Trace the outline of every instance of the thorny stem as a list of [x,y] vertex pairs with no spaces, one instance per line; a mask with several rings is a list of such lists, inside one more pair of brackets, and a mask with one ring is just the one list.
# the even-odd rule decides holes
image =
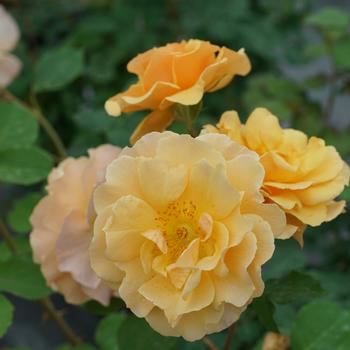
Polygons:
[[[74,346],[79,345],[81,342],[80,338],[77,336],[73,330],[65,320],[61,313],[56,310],[53,304],[49,298],[47,297],[38,300],[48,314],[56,323],[69,342]],[[13,254],[18,253],[18,248],[16,244],[8,230],[3,220],[0,218],[0,235],[3,237],[4,241]]]
[[231,346],[231,342],[232,343],[235,331],[235,324],[232,324],[228,329],[228,334],[225,343],[223,347],[223,350],[229,350]]
[[61,330],[62,332],[70,343],[75,346],[80,344],[81,343],[81,339],[75,334],[73,330],[68,324],[63,317],[55,308],[53,304],[49,298],[47,297],[40,299],[39,301],[45,310],[49,315],[56,323]]
[[55,130],[50,123],[44,116],[38,103],[36,96],[33,93],[31,97],[34,107],[29,106],[8,91],[3,89],[0,94],[6,99],[11,101],[15,101],[30,112],[35,118],[44,130],[48,136],[51,140],[56,150],[58,156],[61,161],[66,157],[66,152],[63,143],[61,139]]
[[212,340],[208,337],[204,337],[202,340],[204,344],[208,345],[206,346],[211,350],[219,350]]

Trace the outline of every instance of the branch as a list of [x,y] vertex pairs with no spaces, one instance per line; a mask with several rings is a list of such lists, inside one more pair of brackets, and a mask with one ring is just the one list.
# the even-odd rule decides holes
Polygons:
[[[75,334],[73,330],[65,320],[61,314],[56,310],[53,304],[50,299],[47,297],[39,300],[39,301],[52,319],[54,320],[62,332],[70,343],[75,346],[80,344],[81,342],[80,338]],[[18,248],[16,244],[2,219],[0,219],[0,234],[3,238],[8,247],[11,251],[14,254],[18,253]]]
[[16,254],[18,251],[15,241],[12,239],[11,235],[2,219],[0,219],[0,234],[3,238],[6,244],[10,250],[13,254]]
[[81,343],[81,339],[75,334],[73,330],[68,324],[63,317],[55,308],[53,304],[50,299],[47,297],[39,300],[39,301],[45,310],[49,315],[56,323],[62,332],[70,343],[75,346],[80,344]]
[[204,344],[208,345],[206,346],[211,350],[219,350],[212,340],[208,337],[204,337],[202,340]]
[[48,136],[51,140],[56,150],[58,156],[60,160],[66,159],[66,153],[65,148],[61,139],[56,131],[50,123],[44,116],[39,105],[37,100],[34,94],[32,94],[32,102],[34,106],[32,107],[28,105],[24,102],[12,94],[7,90],[1,90],[0,92],[2,97],[6,100],[11,101],[15,101],[20,104],[20,105],[31,113],[44,130]]
[[235,323],[234,323],[229,327],[228,332],[228,334],[224,345],[223,348],[223,350],[229,350],[231,346],[231,342],[232,343],[235,331]]

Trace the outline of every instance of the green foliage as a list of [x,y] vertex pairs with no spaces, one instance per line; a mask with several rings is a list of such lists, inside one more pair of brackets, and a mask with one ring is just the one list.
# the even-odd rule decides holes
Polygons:
[[11,324],[12,323],[14,308],[10,301],[4,296],[5,295],[0,294],[0,337],[4,336],[7,330]]
[[278,240],[275,242],[276,246],[275,251],[273,257],[264,265],[263,272],[263,276],[265,280],[276,278],[279,278],[287,274],[292,270],[300,270],[306,267],[307,262],[307,258],[304,252],[300,247],[296,241],[292,240]]
[[[319,100],[314,98],[315,91],[334,91],[335,96],[349,93],[350,46],[349,36],[350,14],[340,7],[325,7],[308,0],[297,2],[291,0],[235,1],[219,0],[212,2],[178,0],[174,1],[138,0],[54,1],[49,3],[25,0],[18,6],[9,6],[20,24],[22,38],[15,52],[23,63],[22,72],[10,87],[12,93],[29,105],[28,109],[16,102],[0,101],[0,181],[10,186],[0,188],[3,214],[12,230],[18,252],[14,257],[4,244],[0,242],[0,291],[35,301],[51,292],[46,286],[38,266],[33,263],[28,237],[16,234],[30,231],[29,217],[54,162],[58,163],[52,142],[43,129],[39,130],[36,116],[30,110],[42,109],[42,113],[61,137],[69,155],[78,156],[86,153],[87,149],[105,143],[126,146],[133,131],[148,111],[125,114],[117,118],[108,117],[103,108],[106,99],[127,88],[136,78],[126,71],[127,62],[138,53],[162,44],[184,38],[196,37],[235,49],[244,47],[252,62],[253,70],[246,78],[236,77],[233,83],[218,93],[205,95],[203,110],[196,121],[196,129],[207,123],[215,124],[224,110],[237,109],[243,121],[255,107],[266,107],[278,117],[284,126],[297,128],[308,134],[323,137],[328,144],[334,145],[346,160],[350,155],[349,126],[341,128],[329,117],[335,105],[328,107],[329,95]],[[266,329],[292,336],[293,350],[349,349],[348,321],[349,295],[349,216],[343,215],[333,222],[310,230],[305,235],[306,242],[303,250],[294,240],[277,240],[274,255],[264,266],[262,271],[266,286],[264,295],[253,301],[237,323],[232,350],[259,349]],[[99,349],[206,350],[206,346],[201,340],[191,343],[180,339],[163,337],[152,330],[144,320],[133,317],[120,299],[114,298],[108,308],[91,301],[82,306],[85,312],[104,317],[96,327],[95,342]],[[311,72],[304,80],[285,68],[312,61],[325,56],[330,62],[330,70]],[[12,311],[0,295],[0,336],[10,322]],[[221,348],[228,333],[224,331],[209,337]],[[176,122],[169,128],[179,133],[188,132],[183,124]],[[315,33],[318,41],[305,35],[305,25]],[[90,350],[95,346],[84,343],[73,349]],[[350,200],[350,193],[348,188],[339,198]],[[36,185],[24,190],[11,185]],[[64,344],[58,350],[72,350],[73,346]],[[307,305],[314,298],[322,300]],[[334,300],[337,305],[323,300]]]
[[124,307],[125,307],[124,303],[121,299],[117,298],[115,298],[111,300],[109,305],[105,306],[93,300],[83,304],[83,308],[87,310],[89,312],[95,315],[104,316],[109,315],[107,314],[113,313],[120,310]]
[[296,271],[293,271],[284,276],[278,279],[273,279],[268,281],[265,288],[265,293],[273,302],[283,304],[291,303],[299,299],[310,299],[319,297],[323,295],[324,291],[318,281],[317,281],[309,275],[305,273]]
[[268,297],[264,293],[264,295],[254,300],[252,305],[258,316],[259,320],[261,323],[267,329],[265,330],[277,332],[278,328],[274,319],[275,307]]
[[135,350],[151,349],[154,350],[172,350],[176,348],[177,338],[171,337],[164,337],[152,330],[146,322],[145,320],[130,316],[122,323],[119,329],[118,336],[120,349],[125,349],[129,348]]
[[111,313],[103,319],[99,324],[96,330],[95,337],[96,344],[98,345],[101,350],[111,350],[109,349],[117,350],[124,349],[119,346],[118,339],[118,331],[122,323],[126,319],[126,315],[121,313],[117,314]]
[[293,106],[297,106],[301,102],[302,98],[299,88],[292,82],[288,79],[271,74],[256,75],[249,80],[247,89],[243,97],[243,101],[247,110],[251,111],[258,107],[263,107],[268,109],[282,120],[287,119],[291,119],[293,116]]
[[33,115],[27,110],[17,103],[13,102],[11,103],[3,101],[0,101],[0,150],[10,149],[14,147],[16,148],[33,144],[37,138],[38,130],[38,125]]
[[[15,242],[17,249],[18,250],[17,255],[21,256],[25,256],[29,258],[31,254],[31,248],[29,242],[28,237],[23,236],[21,237],[17,237],[13,238],[14,243]],[[5,262],[11,259],[13,255],[11,251],[9,249],[5,242],[1,241],[3,242],[0,242],[0,262]]]
[[35,68],[34,90],[37,92],[52,91],[58,90],[64,87],[81,75],[84,65],[83,58],[83,54],[81,50],[66,47],[52,49],[41,56]]
[[33,114],[16,102],[8,102],[0,101],[0,120],[1,124],[0,137],[0,181],[10,183],[26,185],[38,182],[46,177],[52,166],[51,157],[44,151],[33,145],[38,135],[38,126]]
[[324,30],[329,30],[333,29],[344,30],[350,25],[350,16],[344,11],[340,9],[333,7],[329,7],[325,8],[321,8],[319,11],[312,14],[306,19],[306,23],[308,24]]
[[113,118],[109,117],[103,109],[93,109],[83,108],[76,113],[73,117],[77,125],[83,129],[89,132],[96,133],[106,132],[113,124]]
[[336,68],[340,69],[341,70],[349,70],[350,68],[350,59],[349,61],[350,53],[350,38],[347,38],[346,40],[339,42],[334,45],[332,55]]
[[48,153],[36,147],[32,146],[31,147],[17,148],[13,148],[4,150],[0,150],[0,181],[17,184],[26,185],[32,184],[45,179],[52,167],[52,163],[51,158]]
[[14,231],[21,233],[26,233],[31,230],[31,226],[29,220],[31,214],[33,209],[42,197],[39,193],[30,193],[16,202],[15,205],[8,215],[8,220],[11,227]]
[[4,292],[8,292],[20,297],[31,300],[39,299],[50,294],[51,290],[47,286],[42,276],[38,265],[34,264],[30,256],[22,256],[16,255],[4,261],[0,261],[0,291]]
[[331,349],[340,350],[345,350],[350,348],[350,312],[342,309],[336,304],[328,301],[324,301],[320,302],[316,302],[305,306],[297,315],[291,336],[292,348],[300,350],[327,350]]

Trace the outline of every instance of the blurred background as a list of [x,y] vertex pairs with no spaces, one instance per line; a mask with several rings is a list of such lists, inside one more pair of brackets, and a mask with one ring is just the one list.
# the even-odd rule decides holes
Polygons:
[[[214,94],[206,94],[203,109],[197,127],[209,122],[215,123],[223,112],[229,109],[238,110],[243,121],[255,107],[265,106],[279,117],[283,126],[291,126],[325,139],[327,143],[335,145],[343,157],[349,161],[350,149],[350,1],[288,0],[165,0],[0,0],[20,25],[21,39],[14,52],[23,63],[22,72],[9,88],[11,93],[29,104],[39,104],[42,112],[59,133],[69,154],[75,156],[85,154],[87,149],[106,142],[122,146],[127,145],[130,134],[142,117],[143,113],[131,114],[115,119],[107,117],[103,108],[106,99],[117,92],[124,90],[135,78],[126,71],[126,64],[135,55],[152,47],[183,39],[197,38],[237,50],[244,47],[252,62],[253,69],[246,78],[236,77],[234,83]],[[308,230],[305,236],[305,248],[301,251],[296,242],[279,242],[280,248],[265,270],[265,278],[277,278],[293,269],[307,270],[316,276],[328,293],[327,298],[336,300],[345,306],[350,306],[350,216],[346,214],[319,228]],[[14,323],[5,337],[0,342],[1,348],[42,350],[55,349],[66,340],[42,311],[40,305],[11,297],[16,306]],[[0,211],[5,214],[12,231],[19,235],[29,231],[28,222],[18,222],[18,215],[29,217],[30,209],[39,198],[43,184],[30,187],[0,185]],[[95,315],[65,304],[58,295],[54,299],[57,306],[67,311],[67,319],[85,340],[92,340],[94,329],[104,312],[93,305],[87,306]],[[264,331],[254,315],[254,308],[250,308],[239,323],[232,349],[252,349]],[[280,307],[276,313],[276,323],[287,335],[299,304]],[[39,143],[47,152],[54,153],[50,140],[41,132]],[[182,345],[181,349],[206,349],[202,343]],[[60,73],[71,70],[71,74],[64,82],[60,78]],[[180,132],[184,131],[180,125],[174,124],[171,129]],[[342,197],[350,199],[349,189]],[[221,339],[218,335],[212,337],[220,344]],[[244,326],[249,319],[249,327]],[[114,305],[115,310],[121,305]]]

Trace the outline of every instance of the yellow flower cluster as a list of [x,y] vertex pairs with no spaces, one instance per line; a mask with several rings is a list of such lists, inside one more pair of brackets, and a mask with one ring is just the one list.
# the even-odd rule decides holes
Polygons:
[[256,152],[260,157],[260,161],[265,170],[264,182],[262,190],[266,199],[278,204],[287,214],[288,220],[295,228],[295,238],[302,244],[303,240],[302,236],[305,225],[317,226],[326,221],[332,220],[344,210],[345,201],[337,201],[333,200],[343,191],[345,186],[349,184],[349,168],[333,146],[326,146],[322,139],[315,137],[308,138],[303,132],[292,129],[282,129],[277,118],[264,108],[257,108],[251,114],[244,125],[242,125],[236,112],[232,111],[225,112],[216,126],[206,125],[202,133],[219,133],[227,135],[233,140]]
[[134,58],[127,68],[140,79],[125,92],[117,94],[106,102],[107,113],[117,116],[125,112],[147,109],[152,111],[137,128],[132,137],[133,146],[121,149],[106,145],[91,151],[89,157],[65,160],[49,175],[48,194],[35,209],[31,220],[33,227],[31,238],[35,261],[41,264],[42,271],[49,285],[63,294],[68,302],[80,303],[92,298],[107,305],[112,295],[120,297],[134,314],[145,319],[159,333],[169,336],[180,336],[192,341],[226,328],[236,321],[253,299],[263,294],[264,284],[261,275],[262,265],[271,258],[275,248],[274,239],[286,239],[293,236],[302,244],[304,228],[308,225],[315,226],[333,219],[344,210],[345,202],[335,200],[349,182],[349,168],[333,147],[316,137],[309,138],[300,131],[281,128],[277,118],[264,108],[257,108],[243,125],[235,111],[225,112],[216,126],[206,125],[198,137],[163,131],[176,117],[174,107],[181,107],[191,119],[190,109],[201,102],[204,92],[211,92],[224,87],[237,75],[246,75],[250,69],[250,63],[243,50],[237,52],[199,40],[189,40],[152,49]]

